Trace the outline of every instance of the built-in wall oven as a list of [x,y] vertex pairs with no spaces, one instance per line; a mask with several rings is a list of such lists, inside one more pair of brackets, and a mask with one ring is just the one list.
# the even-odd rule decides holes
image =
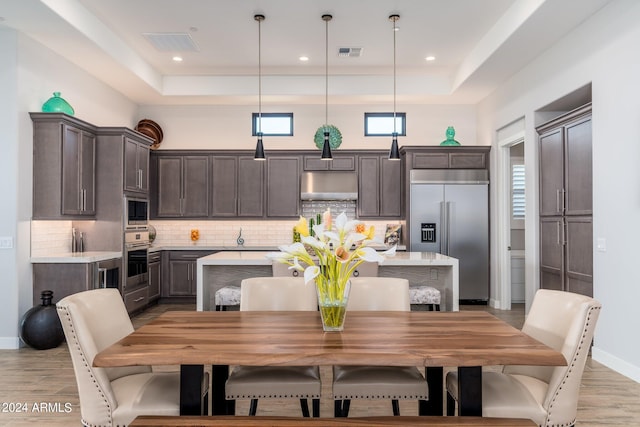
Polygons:
[[124,290],[129,292],[138,287],[145,286],[148,282],[148,250],[150,246],[149,233],[146,229],[144,230],[126,230],[124,234],[124,258],[123,262],[124,272]]

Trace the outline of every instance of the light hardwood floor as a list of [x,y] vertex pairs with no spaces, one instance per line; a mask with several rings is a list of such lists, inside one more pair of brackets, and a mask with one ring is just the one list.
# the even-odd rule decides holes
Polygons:
[[[80,412],[78,395],[74,374],[66,343],[55,349],[39,351],[28,348],[16,350],[0,350],[0,426],[71,426],[80,426]],[[640,385],[594,361],[589,357],[583,378],[578,411],[578,426],[640,426]],[[300,415],[298,400],[262,400],[259,404],[258,415]],[[376,415],[392,415],[390,401],[353,401],[350,416]],[[484,306],[461,306],[461,310],[487,310],[520,329],[524,320],[524,310],[521,304],[510,311],[493,310]],[[134,327],[139,327],[163,312],[169,310],[194,310],[194,305],[161,304],[152,308],[133,318]],[[331,369],[323,367],[321,371],[324,385],[321,403],[321,416],[328,417],[333,416],[333,402],[331,398]],[[401,412],[406,415],[417,415],[417,403],[401,401]],[[248,401],[237,401],[237,414],[248,414]],[[166,370],[174,367],[159,367]]]

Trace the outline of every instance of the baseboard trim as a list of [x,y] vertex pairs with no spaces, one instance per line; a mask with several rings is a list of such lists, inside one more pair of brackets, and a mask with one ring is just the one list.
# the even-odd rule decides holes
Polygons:
[[21,345],[20,344],[21,342],[19,337],[0,337],[0,349],[6,350],[7,349],[19,349]]
[[628,362],[610,354],[594,346],[592,349],[592,359],[623,375],[640,384],[640,367],[634,365]]

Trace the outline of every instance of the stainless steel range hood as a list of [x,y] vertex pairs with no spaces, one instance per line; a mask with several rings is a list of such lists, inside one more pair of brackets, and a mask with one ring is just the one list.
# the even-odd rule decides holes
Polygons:
[[358,188],[357,175],[355,172],[335,171],[316,171],[312,172],[304,172],[301,177],[301,200],[357,200],[358,194]]

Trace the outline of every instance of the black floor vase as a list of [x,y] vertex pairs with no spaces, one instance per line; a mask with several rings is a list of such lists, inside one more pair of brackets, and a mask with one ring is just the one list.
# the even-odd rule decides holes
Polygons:
[[61,344],[64,340],[64,332],[59,318],[57,313],[56,306],[52,304],[53,292],[49,290],[46,290],[41,293],[42,304],[29,309],[22,318],[20,329],[20,337],[26,344],[35,349],[44,350],[54,348]]

